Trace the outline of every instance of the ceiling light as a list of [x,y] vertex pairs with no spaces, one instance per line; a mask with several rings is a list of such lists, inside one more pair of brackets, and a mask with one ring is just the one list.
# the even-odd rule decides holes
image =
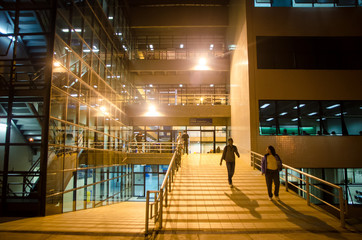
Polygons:
[[263,104],[260,108],[264,109],[265,108],[269,106],[270,104],[268,102],[267,104]]
[[267,119],[265,120],[267,121],[271,121],[275,118],[269,118]]
[[283,116],[287,114],[287,112],[284,112],[279,114],[281,116]]
[[340,104],[336,104],[326,107],[326,109],[332,109],[340,106]]

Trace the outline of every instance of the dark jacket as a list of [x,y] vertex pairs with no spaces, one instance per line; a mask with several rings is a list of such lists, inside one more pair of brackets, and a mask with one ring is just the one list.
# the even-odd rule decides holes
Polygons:
[[[262,159],[261,164],[261,171],[264,175],[265,174],[267,167],[267,156],[270,154],[268,153],[267,155],[266,153]],[[277,162],[279,172],[280,171],[282,170],[282,162],[278,154],[277,154],[274,156]]]
[[[239,158],[240,156],[238,152],[237,147],[234,145],[231,146],[231,148],[228,144],[226,147],[225,145],[223,152],[221,160],[223,160],[223,159],[227,162],[234,162],[235,160],[235,153]],[[231,152],[228,152],[229,151]]]

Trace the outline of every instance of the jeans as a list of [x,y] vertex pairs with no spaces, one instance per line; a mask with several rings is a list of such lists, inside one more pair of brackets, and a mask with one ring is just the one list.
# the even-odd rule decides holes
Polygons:
[[184,142],[184,155],[186,153],[188,156],[188,142]]
[[279,189],[280,185],[279,172],[278,170],[271,170],[267,169],[265,175],[266,183],[269,197],[273,197],[272,188],[272,183],[274,182],[275,187],[274,194],[277,198],[279,195]]
[[232,178],[234,174],[235,170],[235,161],[233,162],[226,162],[227,169],[228,173],[228,181],[231,186],[232,183]]

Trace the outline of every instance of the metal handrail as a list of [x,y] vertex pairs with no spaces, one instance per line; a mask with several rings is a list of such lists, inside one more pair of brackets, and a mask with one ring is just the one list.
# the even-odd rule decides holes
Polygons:
[[173,150],[177,147],[177,142],[129,142],[128,145],[128,152],[136,152],[136,149],[138,153],[142,152],[143,153],[153,153],[157,152],[160,153],[165,152],[169,152]]
[[[334,209],[338,211],[340,215],[340,222],[342,227],[346,227],[345,226],[346,202],[343,196],[343,188],[334,184],[304,172],[289,166],[283,163],[283,167],[285,174],[285,179],[281,175],[280,178],[285,181],[285,187],[288,192],[288,185],[291,185],[300,190],[306,194],[306,200],[309,207],[311,204],[310,199],[312,197],[318,200]],[[327,202],[316,196],[309,191],[311,186],[323,191],[339,199],[339,208]],[[250,150],[251,156],[251,164],[255,170],[257,165],[261,169],[261,161],[264,156],[261,154],[251,151]],[[311,179],[318,181],[323,184],[330,186],[338,190],[338,197],[337,195],[319,187],[311,183]],[[291,182],[288,182],[288,177],[289,175],[298,179],[306,183],[306,189],[303,189],[296,185]],[[305,177],[305,179],[298,177],[287,171],[290,170],[298,173]],[[260,160],[260,164],[257,163],[256,160]]]
[[[180,167],[181,161],[181,146],[182,145],[178,144],[174,153],[172,157],[167,171],[159,191],[147,191],[146,198],[146,203],[145,226],[145,235],[149,235],[149,220],[153,218],[155,225],[155,229],[162,229],[163,213],[163,206],[168,207],[168,193],[172,191],[171,184],[173,182],[175,171]],[[150,203],[150,195],[154,193],[154,201]]]

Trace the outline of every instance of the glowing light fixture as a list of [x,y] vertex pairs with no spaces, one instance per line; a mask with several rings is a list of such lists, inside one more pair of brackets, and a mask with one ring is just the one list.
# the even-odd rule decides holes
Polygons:
[[290,121],[297,121],[298,119],[299,118],[295,118]]
[[214,87],[214,84],[210,84],[210,87]]
[[163,116],[163,114],[159,113],[154,105],[150,104],[148,107],[148,111],[142,116],[151,117],[158,117]]
[[113,20],[113,16],[109,16],[108,18],[109,20]]
[[54,68],[55,67],[60,67],[61,66],[60,62],[56,61],[53,63]]
[[283,116],[287,114],[287,112],[283,112],[278,115]]
[[263,104],[260,108],[264,109],[265,108],[269,106],[271,104]]
[[30,141],[28,142],[33,142],[35,140],[32,138],[27,139]]
[[179,84],[179,87],[183,87],[183,84]]
[[326,109],[332,109],[340,106],[340,104],[336,104],[326,107]]
[[180,48],[183,49],[184,48],[184,44],[180,44]]
[[309,113],[308,116],[312,116],[317,114],[317,112],[311,112],[313,113]]
[[[306,105],[304,104],[299,104],[299,109],[300,108],[304,107]],[[297,109],[298,107],[296,106],[294,107],[293,108],[293,109]]]
[[275,118],[269,118],[267,119],[265,120],[267,121],[271,121]]
[[207,60],[204,58],[200,58],[198,62],[198,65],[195,66],[194,70],[210,70],[210,69],[207,65]]

